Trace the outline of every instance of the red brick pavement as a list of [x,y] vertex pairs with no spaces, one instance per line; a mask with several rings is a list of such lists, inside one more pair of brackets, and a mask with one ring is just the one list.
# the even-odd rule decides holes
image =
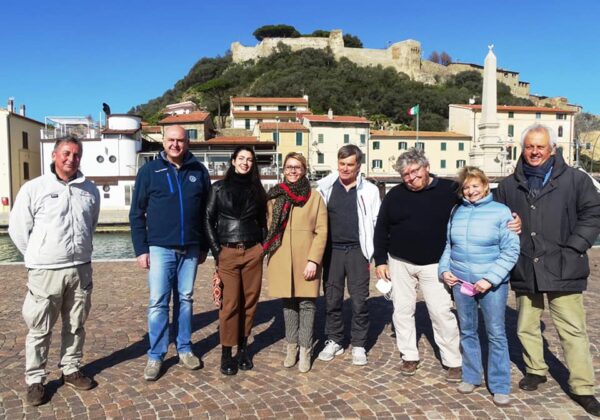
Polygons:
[[[565,395],[566,373],[557,336],[549,319],[545,318],[548,358],[551,369],[549,381],[536,392],[526,393],[518,389],[517,382],[521,377],[522,361],[515,331],[516,314],[512,295],[509,303],[508,328],[513,370],[513,404],[506,408],[495,407],[485,386],[468,396],[458,394],[454,386],[444,382],[444,373],[432,347],[432,332],[424,303],[419,301],[416,315],[423,366],[414,377],[403,377],[399,371],[399,355],[389,329],[392,307],[373,287],[370,301],[371,323],[368,366],[352,366],[350,351],[330,362],[315,361],[311,372],[302,375],[295,369],[282,368],[284,341],[283,324],[280,301],[267,298],[264,290],[258,310],[251,347],[256,369],[227,378],[219,373],[220,350],[218,345],[217,312],[211,307],[209,284],[212,261],[202,266],[196,282],[193,348],[203,359],[204,367],[197,371],[187,371],[179,365],[172,345],[165,361],[166,373],[156,382],[145,382],[141,376],[146,360],[146,317],[147,289],[145,273],[129,262],[99,262],[94,264],[93,308],[86,326],[85,371],[94,376],[99,386],[88,392],[58,385],[59,321],[49,356],[49,402],[39,407],[29,407],[24,400],[24,339],[26,330],[20,311],[26,288],[26,272],[22,265],[3,265],[0,291],[0,418],[210,418],[431,418],[584,418],[586,413]],[[600,311],[597,303],[600,299],[600,249],[592,252],[593,272],[589,291],[585,294],[589,329],[596,370],[600,370]],[[317,351],[322,347],[324,308],[319,299],[316,330],[319,340]]]

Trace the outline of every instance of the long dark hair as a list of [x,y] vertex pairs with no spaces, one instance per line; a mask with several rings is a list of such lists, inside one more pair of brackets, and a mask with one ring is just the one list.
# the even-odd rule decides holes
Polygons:
[[235,148],[230,159],[230,165],[226,172],[223,180],[228,184],[235,173],[235,168],[231,162],[237,158],[238,154],[242,151],[246,151],[252,154],[253,163],[249,174],[251,181],[252,189],[256,196],[257,202],[266,206],[267,196],[261,181],[255,152],[252,147],[245,145],[240,145]]

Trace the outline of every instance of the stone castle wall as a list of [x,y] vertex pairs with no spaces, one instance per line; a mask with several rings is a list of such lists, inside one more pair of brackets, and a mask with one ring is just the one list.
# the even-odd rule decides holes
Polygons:
[[[422,59],[420,42],[410,39],[395,43],[384,49],[351,48],[345,47],[341,30],[332,30],[328,38],[309,37],[289,38],[265,38],[254,47],[246,47],[237,42],[231,43],[232,60],[236,63],[259,59],[274,54],[280,42],[290,47],[293,52],[308,48],[321,49],[330,48],[337,60],[344,57],[360,66],[376,66],[391,67],[400,72],[407,74],[411,79],[428,84],[435,84],[463,71],[479,71],[483,76],[483,67],[466,63],[452,63],[446,66]],[[518,73],[499,69],[497,73],[497,79],[510,87],[513,95],[529,99],[529,83],[520,82]]]

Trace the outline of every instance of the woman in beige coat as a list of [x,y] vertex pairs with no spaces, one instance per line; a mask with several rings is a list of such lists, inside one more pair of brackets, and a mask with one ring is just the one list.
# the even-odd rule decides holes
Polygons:
[[324,202],[317,190],[311,190],[306,174],[307,167],[306,160],[300,153],[291,152],[284,159],[284,181],[271,189],[268,195],[268,221],[269,231],[264,246],[268,259],[267,273],[270,297],[282,297],[287,346],[286,357],[283,364],[288,368],[295,365],[300,353],[298,368],[302,373],[310,371],[310,364],[316,306],[316,299],[320,294],[321,264],[327,240],[327,210]]

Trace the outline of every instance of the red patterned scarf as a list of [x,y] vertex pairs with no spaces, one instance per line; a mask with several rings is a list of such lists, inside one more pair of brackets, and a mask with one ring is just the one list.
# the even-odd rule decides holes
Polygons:
[[311,192],[310,183],[305,176],[295,183],[290,183],[284,182],[277,185],[270,190],[268,194],[268,200],[274,199],[275,201],[273,205],[271,222],[265,243],[263,245],[263,249],[268,258],[270,257],[281,244],[283,234],[287,225],[290,211],[293,206],[301,207],[309,200]]

